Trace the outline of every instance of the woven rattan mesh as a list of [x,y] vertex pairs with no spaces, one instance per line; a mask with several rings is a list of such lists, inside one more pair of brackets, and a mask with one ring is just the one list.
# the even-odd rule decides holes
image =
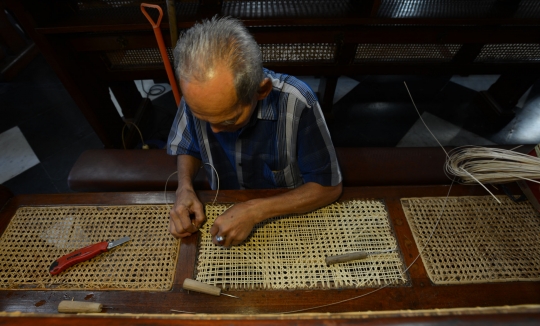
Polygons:
[[521,0],[519,3],[519,7],[514,14],[513,17],[518,18],[528,19],[535,18],[539,18],[540,20],[540,2],[537,0]]
[[336,45],[331,43],[309,44],[310,43],[303,44],[300,43],[296,44],[260,44],[263,60],[263,62],[297,62],[299,61],[306,62],[310,61],[315,62],[334,62],[336,51]]
[[358,44],[355,59],[355,63],[370,62],[404,62],[419,61],[446,62],[451,61],[461,46],[460,44]]
[[[162,22],[168,22],[168,18],[166,0],[91,0],[87,1],[77,1],[77,13],[78,17],[91,19],[95,21],[136,21],[147,22],[147,20],[141,11],[140,4],[142,3],[155,4],[160,6],[163,12]],[[199,4],[199,0],[176,0],[175,6],[177,17],[183,17],[195,15],[198,9]],[[159,14],[157,10],[152,8],[147,8],[146,10],[153,20],[157,21]]]
[[540,7],[537,0],[506,1],[496,0],[409,0],[405,1],[401,0],[382,0],[378,12],[378,17],[397,18],[495,18],[502,17],[531,18],[540,17]]
[[263,1],[243,0],[224,0],[222,7],[222,14],[246,18],[260,18],[283,17],[328,17],[345,15],[352,11],[350,1],[346,0],[297,0],[293,1],[287,0],[269,0]]
[[[300,61],[305,62],[334,62],[336,49],[335,44],[323,43],[321,44],[261,44],[260,46],[263,58],[263,62],[296,62]],[[107,59],[109,63],[110,68],[118,70],[144,66],[162,66],[163,62],[158,48],[148,48],[144,49],[140,49],[113,51],[105,53]],[[167,48],[168,55],[170,62],[174,62],[173,56],[171,48]]]
[[407,282],[402,261],[398,251],[389,252],[370,256],[366,259],[327,266],[324,257],[359,251],[374,252],[397,248],[397,243],[390,226],[388,215],[382,202],[371,200],[356,200],[348,202],[333,204],[308,214],[274,218],[257,225],[249,238],[242,245],[225,248],[212,244],[209,229],[216,217],[226,210],[228,206],[223,204],[207,205],[206,210],[208,220],[202,233],[199,251],[196,277],[199,281],[229,289],[273,289],[346,288],[379,286],[384,284],[401,285]]
[[480,53],[475,60],[477,62],[536,62],[540,61],[540,44],[485,44]]
[[[142,13],[140,7],[140,3],[143,2],[159,5],[164,12],[166,13],[166,9],[165,0],[152,0],[148,1],[134,0],[127,0],[123,1],[119,0],[109,0],[97,1],[81,1],[77,2],[78,8],[77,15],[81,18],[91,19],[95,21],[120,20],[138,20],[142,22],[146,19]],[[148,9],[147,11],[154,21],[157,21],[159,14],[157,10],[153,9]],[[165,22],[169,19],[166,14],[162,17]]]
[[[421,255],[430,279],[436,284],[452,284],[540,280],[540,216],[528,202],[518,204],[505,197],[498,197],[502,204],[497,203],[491,196],[483,197],[449,197],[443,212],[445,197],[427,198],[404,198],[401,202],[418,247],[423,249]],[[440,215],[440,222],[433,234],[431,240],[427,242],[435,226]]]
[[[32,289],[127,290],[152,291],[167,290],[172,287],[180,243],[168,233],[169,209],[164,206],[53,207],[27,207],[19,208],[0,239],[0,289]],[[49,275],[49,265],[62,256],[82,247],[99,242],[116,240],[128,235],[132,240],[88,261],[80,263],[55,276]]]
[[[124,69],[139,66],[148,66],[157,65],[161,67],[163,66],[163,61],[160,52],[158,48],[148,48],[144,49],[125,50],[108,52],[107,51],[106,56],[109,62],[111,69]],[[174,62],[171,48],[167,48],[168,57],[170,62]]]

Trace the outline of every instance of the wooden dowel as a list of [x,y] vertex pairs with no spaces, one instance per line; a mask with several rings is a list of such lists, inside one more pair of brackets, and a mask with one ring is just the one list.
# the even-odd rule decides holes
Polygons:
[[353,260],[357,260],[364,259],[368,257],[368,253],[366,252],[353,252],[355,253],[350,253],[341,255],[333,256],[327,256],[325,260],[327,265],[330,265],[340,263],[348,262]]
[[216,296],[220,296],[221,292],[221,289],[215,286],[214,286],[197,281],[192,279],[186,278],[183,283],[183,287],[184,289],[212,295]]
[[64,300],[59,303],[58,308],[58,312],[63,313],[92,313],[101,312],[103,305],[99,303],[88,302],[74,301]]

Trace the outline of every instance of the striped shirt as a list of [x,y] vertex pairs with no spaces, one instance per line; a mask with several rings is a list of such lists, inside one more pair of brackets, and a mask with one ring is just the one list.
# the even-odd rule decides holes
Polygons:
[[341,182],[342,178],[335,151],[318,101],[312,90],[303,82],[292,76],[277,73],[264,69],[265,75],[272,81],[273,89],[265,99],[259,101],[247,125],[235,132],[225,132],[213,133],[209,124],[194,117],[186,103],[182,100],[169,135],[167,146],[168,155],[188,154],[202,160],[209,181],[212,189],[216,189],[218,181],[211,166],[218,172],[220,189],[252,189],[295,188],[307,182],[314,182],[324,186],[335,186]]

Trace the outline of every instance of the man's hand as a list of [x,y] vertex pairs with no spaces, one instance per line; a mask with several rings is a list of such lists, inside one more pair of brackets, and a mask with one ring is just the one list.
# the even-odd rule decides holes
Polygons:
[[[248,237],[256,223],[257,217],[255,216],[256,212],[253,205],[248,202],[241,203],[238,203],[231,207],[216,219],[210,230],[212,237],[213,244],[229,247],[233,245],[237,245],[241,243]],[[224,238],[224,242],[219,242],[216,240],[216,236],[220,236]]]
[[[170,212],[170,223],[169,230],[172,235],[177,238],[190,236],[192,233],[197,232],[199,228],[203,225],[206,220],[206,216],[204,214],[203,207],[197,196],[193,190],[183,188],[176,191],[176,201],[174,206]],[[192,220],[192,215],[195,218]]]

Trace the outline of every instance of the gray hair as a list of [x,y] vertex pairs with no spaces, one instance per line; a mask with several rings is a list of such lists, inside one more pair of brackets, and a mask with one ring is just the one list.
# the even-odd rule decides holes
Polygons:
[[199,82],[205,82],[217,64],[225,64],[232,72],[238,99],[245,104],[250,103],[258,90],[260,84],[264,77],[262,66],[262,57],[260,49],[252,36],[239,20],[229,17],[218,18],[214,17],[210,20],[204,20],[181,34],[173,53],[175,60],[175,68],[179,79],[188,80],[194,79]]

